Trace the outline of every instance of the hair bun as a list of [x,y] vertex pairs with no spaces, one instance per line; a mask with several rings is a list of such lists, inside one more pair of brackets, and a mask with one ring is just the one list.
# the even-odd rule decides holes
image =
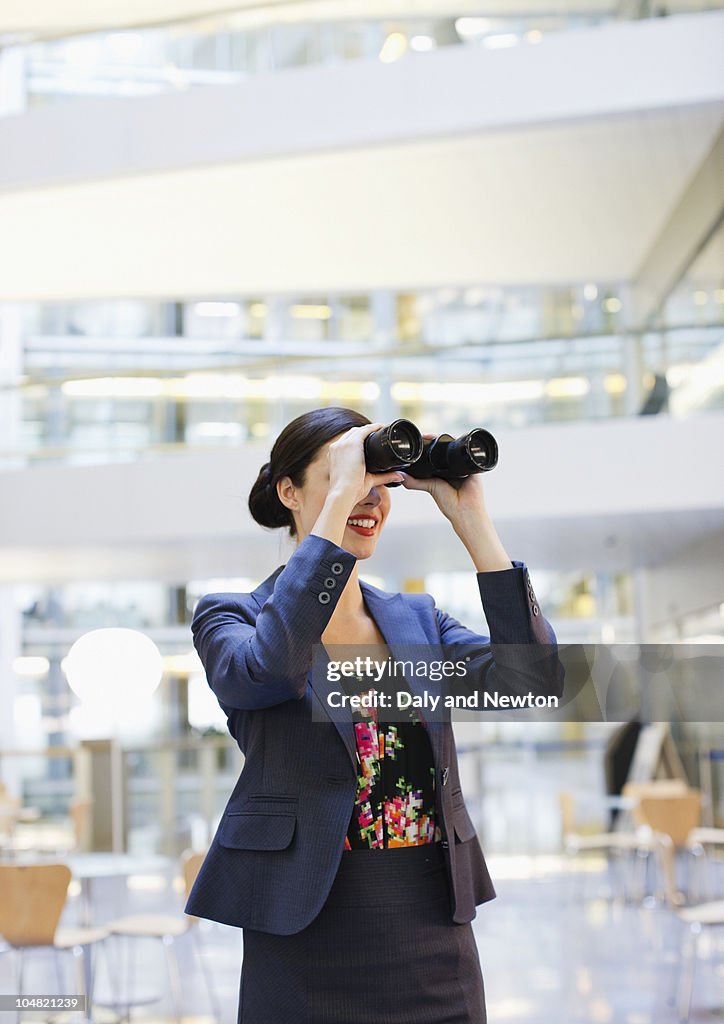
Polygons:
[[266,462],[261,468],[249,496],[248,504],[250,512],[255,521],[261,525],[271,528],[276,528],[293,524],[293,519],[289,510],[283,505],[278,496],[270,462]]
[[370,420],[360,412],[340,407],[324,407],[301,414],[284,427],[272,447],[269,461],[262,466],[249,494],[248,505],[252,518],[261,525],[270,528],[287,527],[291,537],[296,537],[296,525],[294,515],[280,500],[277,490],[277,482],[288,478],[295,487],[304,487],[307,469],[323,446],[352,428],[370,424]]

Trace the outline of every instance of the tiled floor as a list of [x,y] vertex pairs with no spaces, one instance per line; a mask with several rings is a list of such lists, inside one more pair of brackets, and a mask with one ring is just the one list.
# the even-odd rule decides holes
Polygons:
[[[486,986],[490,1024],[676,1024],[678,1017],[674,1007],[684,929],[672,911],[659,903],[651,906],[633,905],[609,898],[610,878],[602,861],[587,862],[593,871],[571,873],[561,858],[503,858],[488,861],[499,893],[496,900],[480,908],[474,925]],[[203,922],[200,929],[206,958],[222,1013],[221,1024],[232,1024],[236,1019],[236,1003],[242,939],[236,930]],[[122,880],[99,882],[94,890],[95,914],[100,922],[123,913],[167,910],[181,905],[178,895],[161,879],[135,879],[130,890]],[[724,1019],[724,933],[723,929],[702,936],[693,999],[691,1023]],[[136,957],[135,997],[159,995],[160,1001],[135,1007],[131,1019],[144,1024],[173,1020],[161,944],[145,940]],[[205,1024],[211,1019],[208,998],[189,934],[178,940],[185,1024]],[[37,953],[28,958],[25,991],[48,994],[57,990],[55,967],[49,954]],[[122,969],[124,947],[115,945],[99,961],[97,996],[101,1001],[109,997],[109,969],[117,979]],[[0,992],[13,990],[12,954],[0,957]],[[724,895],[724,865],[715,865],[714,882],[719,895]],[[98,1007],[95,1019],[101,1024],[118,1018]],[[37,1024],[44,1017],[37,1013],[24,1018]],[[67,915],[70,924],[77,906],[70,904]]]

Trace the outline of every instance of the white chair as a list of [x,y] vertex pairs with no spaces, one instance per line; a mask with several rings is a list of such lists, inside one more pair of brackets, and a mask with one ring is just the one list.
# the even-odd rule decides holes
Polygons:
[[[133,940],[152,939],[160,941],[163,945],[169,978],[170,989],[176,1017],[180,1022],[182,1009],[182,989],[179,967],[175,947],[176,940],[190,931],[196,944],[196,952],[207,989],[214,1018],[220,1020],[220,1010],[216,998],[210,973],[203,954],[199,932],[196,926],[199,919],[185,914],[138,914],[117,919],[106,924],[109,934]],[[204,853],[186,851],[181,859],[185,895],[188,896],[205,856]],[[127,1013],[132,1001],[120,999],[120,1005],[125,1007]]]
[[[678,918],[688,928],[688,941],[685,945],[678,987],[677,1002],[680,1024],[688,1024],[690,1019],[695,970],[698,953],[699,940],[705,929],[724,926],[724,900],[712,901],[685,907],[680,906],[680,895],[673,883],[673,872],[664,869],[663,874],[667,902],[675,911]],[[664,833],[658,833],[657,838],[661,855],[666,860],[672,861],[674,855],[674,843],[670,836]]]
[[711,866],[711,854],[724,853],[724,828],[700,827],[694,827],[686,837],[685,848],[690,856],[695,867],[694,874],[696,878],[696,896],[699,901],[709,898],[713,895],[712,891]]
[[564,792],[559,795],[563,838],[563,848],[567,855],[571,857],[588,853],[604,854],[611,869],[614,859],[629,861],[630,871],[624,871],[621,883],[623,898],[641,899],[643,895],[644,880],[638,878],[637,866],[641,864],[641,870],[645,872],[649,856],[657,850],[656,840],[650,828],[641,826],[634,831],[626,830],[592,833],[581,833],[574,830],[573,800],[570,793]]

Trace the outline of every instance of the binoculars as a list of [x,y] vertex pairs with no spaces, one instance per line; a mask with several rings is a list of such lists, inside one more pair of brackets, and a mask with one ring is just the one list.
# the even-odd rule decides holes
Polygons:
[[449,433],[430,438],[424,438],[416,426],[410,420],[398,419],[387,426],[368,435],[363,443],[366,467],[369,473],[381,473],[400,469],[417,479],[442,478],[454,485],[470,475],[492,470],[498,462],[498,447],[495,439],[487,430],[476,428],[455,439]]

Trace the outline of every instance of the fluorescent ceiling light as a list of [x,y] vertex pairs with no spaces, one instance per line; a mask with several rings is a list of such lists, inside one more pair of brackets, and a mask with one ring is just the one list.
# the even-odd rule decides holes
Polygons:
[[197,315],[207,317],[231,317],[239,315],[241,311],[241,307],[238,303],[232,302],[221,302],[206,301],[196,303],[194,307],[194,311]]
[[322,382],[319,378],[298,376],[288,377],[271,376],[259,379],[250,379],[237,374],[190,374],[186,377],[168,382],[167,392],[181,398],[275,399],[283,397],[305,399],[315,399],[321,396]]
[[159,397],[163,392],[163,381],[157,378],[143,377],[107,377],[103,378],[82,379],[65,381],[61,386],[62,393],[68,397],[83,398],[152,398]]
[[383,45],[379,55],[379,61],[386,63],[390,63],[399,59],[406,53],[408,46],[407,38],[401,32],[393,32],[388,35]]
[[627,386],[627,381],[624,375],[619,373],[607,374],[604,380],[604,389],[608,395],[613,395],[625,393]]
[[14,673],[23,677],[32,677],[45,675],[49,670],[49,661],[46,657],[40,656],[21,656],[15,658],[12,665]]
[[324,382],[322,386],[321,397],[325,399],[333,399],[349,401],[363,400],[368,401],[374,401],[379,397],[380,389],[376,382],[362,381],[338,381],[334,382]]
[[463,301],[466,306],[477,306],[484,302],[486,297],[486,291],[481,287],[472,287],[466,289],[463,296]]
[[292,317],[299,319],[330,319],[332,315],[331,308],[327,305],[317,304],[319,305],[309,304],[296,304],[291,306],[290,312]]
[[519,38],[516,34],[510,33],[487,36],[483,39],[483,44],[486,48],[493,49],[500,49],[512,47],[518,44]]
[[570,377],[566,378],[553,378],[548,381],[545,389],[548,397],[555,398],[566,398],[581,397],[587,394],[590,390],[590,382],[585,377]]
[[162,656],[163,672],[176,675],[189,675],[196,672],[203,672],[203,667],[198,656],[195,651],[183,654],[171,655],[166,655]]
[[320,378],[299,376],[281,377],[274,376],[258,379],[250,379],[238,374],[191,373],[181,378],[102,378],[66,381],[62,385],[62,392],[72,398],[103,398],[152,399],[159,398],[192,399],[271,399],[284,397],[306,399],[316,399],[322,394],[323,383]]
[[410,43],[410,48],[416,52],[429,52],[435,48],[435,41],[432,37],[425,35],[416,35],[411,38]]
[[218,422],[208,421],[196,424],[192,429],[194,434],[199,437],[239,437],[241,434],[241,424],[234,422]]
[[464,39],[478,38],[490,30],[491,26],[490,19],[479,17],[458,17],[455,22],[455,29],[459,36]]
[[496,403],[537,400],[545,395],[545,384],[541,381],[521,381],[478,383],[448,382],[441,383],[401,382],[392,385],[391,390],[392,397],[396,400],[402,402],[416,401],[434,404]]

